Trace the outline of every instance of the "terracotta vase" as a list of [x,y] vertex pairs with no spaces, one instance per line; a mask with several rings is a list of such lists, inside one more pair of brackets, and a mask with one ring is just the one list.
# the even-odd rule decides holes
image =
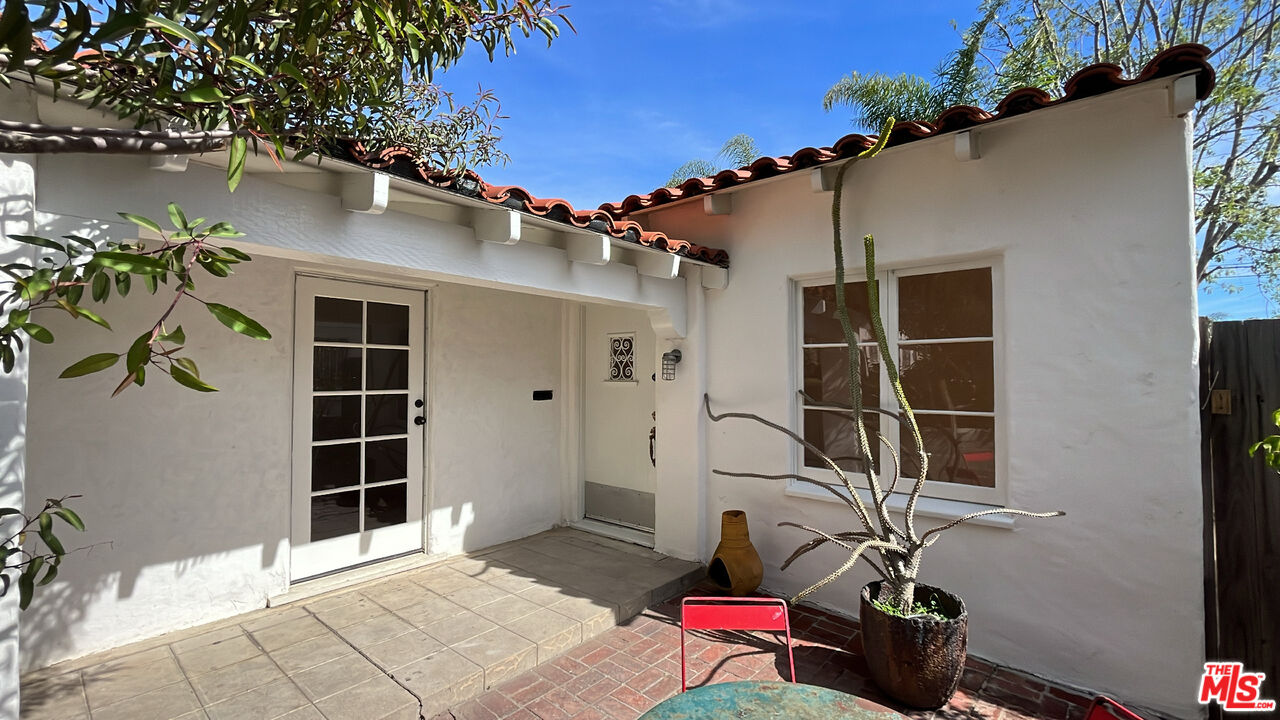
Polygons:
[[722,525],[721,540],[716,549],[708,568],[709,578],[722,590],[734,596],[745,596],[756,590],[763,578],[763,565],[758,553],[750,541],[746,515],[742,510],[729,510],[722,513]]

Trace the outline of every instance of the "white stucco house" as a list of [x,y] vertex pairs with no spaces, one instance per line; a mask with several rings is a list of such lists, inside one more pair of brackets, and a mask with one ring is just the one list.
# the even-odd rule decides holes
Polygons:
[[[231,334],[194,302],[179,309],[191,353],[218,394],[199,394],[160,380],[109,399],[119,378],[110,373],[59,381],[58,372],[86,354],[127,345],[128,327],[150,325],[162,299],[136,293],[108,308],[118,333],[61,318],[51,321],[57,343],[36,346],[2,382],[5,504],[77,493],[91,549],[68,557],[58,579],[19,620],[12,595],[5,599],[4,694],[17,696],[17,672],[262,607],[315,577],[463,553],[570,523],[626,537],[682,559],[708,560],[724,509],[746,510],[772,592],[796,592],[840,562],[835,553],[811,553],[783,574],[776,568],[803,538],[779,520],[843,530],[856,524],[841,505],[792,483],[718,477],[711,469],[797,474],[812,463],[789,440],[748,422],[707,422],[703,394],[720,410],[762,413],[841,456],[842,428],[813,404],[841,398],[842,341],[833,326],[830,208],[833,173],[872,141],[856,135],[591,210],[466,178],[436,177],[396,150],[371,154],[355,143],[325,161],[287,164],[251,157],[241,188],[228,195],[223,154],[178,158],[60,155],[0,157],[4,233],[136,238],[118,210],[163,218],[166,202],[235,224],[253,261],[201,288],[203,297],[240,308],[272,331],[266,343]],[[926,556],[922,578],[966,598],[973,653],[1069,683],[1116,694],[1175,716],[1198,716],[1193,690],[1204,660],[1191,140],[1193,105],[1214,83],[1204,47],[1183,45],[1161,54],[1135,79],[1106,64],[1083,69],[1055,102],[1039,91],[1017,91],[992,112],[955,107],[933,122],[900,124],[883,154],[850,170],[844,192],[845,238],[876,234],[884,315],[935,456],[920,515],[937,522],[992,504],[1068,513],[1060,520],[997,519],[957,529]],[[0,117],[59,125],[103,124],[106,119],[17,82],[0,103]],[[853,573],[817,594],[816,601],[852,615],[869,572]],[[890,401],[877,365],[864,377],[864,391]],[[665,379],[661,355],[675,349],[681,359]],[[6,258],[31,251],[6,239]]]

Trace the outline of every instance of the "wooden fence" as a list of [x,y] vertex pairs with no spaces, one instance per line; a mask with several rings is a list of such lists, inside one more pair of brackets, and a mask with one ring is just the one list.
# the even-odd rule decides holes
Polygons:
[[1266,467],[1260,458],[1249,458],[1247,448],[1262,437],[1280,432],[1272,423],[1272,414],[1280,405],[1280,319],[1220,322],[1201,321],[1201,404],[1205,537],[1206,656],[1211,660],[1239,660],[1249,671],[1266,673],[1262,698],[1280,699],[1280,526],[1280,474]]

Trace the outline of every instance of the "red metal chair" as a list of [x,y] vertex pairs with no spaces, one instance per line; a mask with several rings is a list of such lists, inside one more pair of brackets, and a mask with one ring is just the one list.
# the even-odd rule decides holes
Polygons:
[[687,689],[685,650],[685,633],[690,630],[725,630],[784,631],[793,684],[795,680],[794,659],[791,644],[791,634],[786,602],[780,599],[769,598],[687,597],[682,600],[681,627],[681,647],[682,693]]
[[1084,720],[1143,720],[1145,719],[1115,701],[1103,696],[1097,696],[1092,702]]

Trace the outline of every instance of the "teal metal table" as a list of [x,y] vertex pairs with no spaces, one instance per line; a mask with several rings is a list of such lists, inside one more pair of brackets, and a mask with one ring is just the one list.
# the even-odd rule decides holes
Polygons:
[[783,682],[730,682],[702,686],[677,695],[659,704],[643,715],[639,720],[695,720],[727,718],[737,720],[899,720],[904,717],[893,710],[856,696],[816,686]]

